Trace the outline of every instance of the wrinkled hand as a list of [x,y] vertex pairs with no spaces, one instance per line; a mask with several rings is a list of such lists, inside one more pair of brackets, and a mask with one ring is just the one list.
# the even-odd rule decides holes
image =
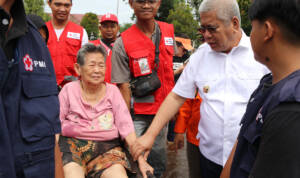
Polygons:
[[178,151],[176,150],[183,148],[184,146],[184,134],[182,133],[176,133],[174,140],[175,148],[176,153]]
[[140,137],[136,139],[135,143],[131,146],[131,152],[133,157],[135,161],[139,158],[139,156],[143,154],[144,155],[144,159],[147,160],[148,154],[149,156],[150,151],[155,139],[150,137],[145,134]]
[[150,171],[151,174],[153,174],[154,169],[150,166],[142,156],[141,155],[138,159],[139,167],[140,171],[142,174],[143,178],[148,178],[147,173],[147,171]]

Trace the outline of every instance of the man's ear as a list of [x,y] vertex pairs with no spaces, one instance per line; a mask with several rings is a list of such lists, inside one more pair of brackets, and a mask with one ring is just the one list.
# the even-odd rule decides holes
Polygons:
[[274,36],[276,32],[275,24],[271,21],[270,20],[266,20],[264,23],[264,35],[263,33],[264,37],[263,39],[265,42],[271,40]]
[[239,31],[240,29],[240,24],[239,20],[235,15],[232,19],[232,24],[234,29]]
[[81,73],[80,66],[78,63],[75,63],[74,66],[75,71],[78,76],[80,76]]
[[129,0],[130,7],[132,8],[132,6],[133,0]]
[[160,8],[161,2],[163,0],[158,0],[158,4]]

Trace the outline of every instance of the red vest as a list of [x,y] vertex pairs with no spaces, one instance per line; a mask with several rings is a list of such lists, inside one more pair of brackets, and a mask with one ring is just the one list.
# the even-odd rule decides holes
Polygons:
[[88,42],[92,43],[97,46],[97,45],[101,45],[105,48],[107,52],[106,63],[105,81],[106,82],[111,83],[111,60],[112,50],[108,47],[99,39],[97,40],[90,41]]
[[74,63],[76,63],[76,58],[78,50],[81,48],[81,45],[84,31],[82,27],[74,23],[69,21],[62,33],[59,39],[58,40],[51,21],[48,21],[46,24],[48,28],[49,32],[49,35],[48,46],[54,66],[55,71],[56,75],[57,84],[60,85],[64,79],[65,76],[77,76],[77,75],[74,69]]
[[[173,63],[174,46],[175,44],[173,40],[174,38],[174,30],[173,25],[158,21],[161,33],[161,38],[159,48],[160,52],[159,57],[159,67],[157,72],[162,85],[161,87],[154,92],[154,103],[149,101],[141,102],[134,101],[134,110],[135,114],[142,114],[151,115],[156,114],[157,111],[162,102],[174,86]],[[144,33],[139,30],[136,25],[134,25],[121,34],[125,50],[129,58],[129,64],[131,72],[134,77],[142,76],[151,73],[154,68],[155,62],[155,46],[151,39],[147,37]]]

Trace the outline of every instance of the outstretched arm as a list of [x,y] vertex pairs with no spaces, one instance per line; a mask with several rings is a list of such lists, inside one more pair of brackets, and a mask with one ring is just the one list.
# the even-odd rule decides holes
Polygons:
[[138,138],[131,149],[132,149],[133,156],[136,161],[138,157],[145,152],[145,156],[147,156],[153,144],[156,137],[169,120],[176,114],[180,107],[184,102],[185,98],[182,97],[173,92],[170,92],[169,94],[163,102],[158,111],[150,126],[144,135]]
[[220,178],[230,178],[230,172],[233,159],[236,149],[237,145],[237,141],[236,141],[231,152],[229,157],[221,173]]

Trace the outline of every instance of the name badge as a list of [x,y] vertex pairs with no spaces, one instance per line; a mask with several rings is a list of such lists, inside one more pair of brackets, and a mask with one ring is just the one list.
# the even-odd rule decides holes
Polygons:
[[174,44],[173,38],[171,37],[164,37],[165,45],[169,46],[173,46]]
[[173,62],[173,70],[179,69],[182,65],[183,67],[183,63],[181,63]]
[[80,33],[78,33],[68,32],[67,34],[67,38],[70,38],[80,40]]
[[138,60],[139,65],[141,73],[141,74],[145,74],[150,73],[150,69],[147,58],[142,58]]

